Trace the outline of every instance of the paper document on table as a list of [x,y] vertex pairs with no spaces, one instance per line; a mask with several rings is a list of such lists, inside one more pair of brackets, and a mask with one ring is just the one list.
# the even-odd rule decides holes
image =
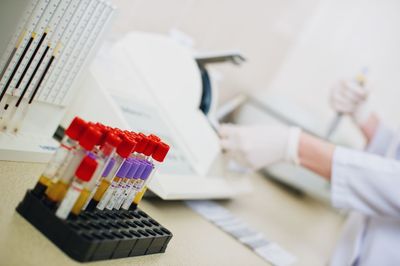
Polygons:
[[233,214],[213,201],[186,201],[187,206],[188,206],[203,217],[216,225],[225,232],[232,236],[240,242],[248,247],[265,260],[274,265],[281,266],[291,265],[298,261],[296,257],[285,250],[276,243],[268,241],[263,234],[253,229],[239,219],[233,216]]

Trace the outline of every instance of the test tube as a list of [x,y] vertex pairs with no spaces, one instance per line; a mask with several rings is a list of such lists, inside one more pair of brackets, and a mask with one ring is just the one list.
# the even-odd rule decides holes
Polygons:
[[96,186],[95,187],[91,192],[87,201],[83,207],[83,210],[93,210],[97,205],[99,200],[95,200],[95,196],[97,192],[98,195],[98,189],[101,184],[103,180],[103,178],[107,177],[113,169],[116,162],[115,158],[111,158],[108,163],[106,167],[101,175],[100,179],[96,182]]
[[60,178],[56,183],[51,185],[46,191],[46,199],[48,203],[57,203],[63,199],[70,183],[73,177],[75,172],[82,160],[94,147],[98,143],[102,136],[101,132],[94,127],[90,125],[85,131],[79,141],[80,148],[73,150],[67,157],[66,161],[56,175]]
[[75,147],[78,143],[78,141],[86,127],[86,122],[79,117],[75,117],[69,126],[65,131],[65,135],[61,141],[60,146],[52,157],[50,161],[47,165],[44,171],[41,175],[38,181],[32,191],[36,196],[42,196],[51,183],[53,178],[60,167],[65,160],[67,156]]
[[153,172],[149,178],[146,181],[142,189],[136,194],[134,199],[130,208],[135,209],[142,199],[143,196],[147,190],[147,186],[149,182],[150,182],[154,175],[155,169],[159,167],[159,163],[160,165],[164,160],[170,148],[168,144],[163,143],[165,142],[159,141],[156,148],[152,154],[152,158],[155,160],[153,162],[155,163]]
[[99,186],[98,186],[94,195],[92,199],[87,208],[90,209],[95,208],[92,206],[97,206],[98,204],[109,187],[113,178],[114,178],[117,172],[122,165],[126,158],[131,154],[135,147],[136,143],[135,141],[123,135],[121,144],[118,147],[114,158],[115,162],[110,170],[101,178]]
[[122,194],[123,193],[126,186],[129,182],[130,181],[128,175],[129,171],[132,166],[132,163],[131,158],[127,158],[127,163],[129,163],[129,167],[128,172],[127,170],[124,176],[123,174],[123,177],[117,181],[116,186],[113,192],[111,197],[106,206],[106,209],[111,210],[112,210],[117,203]]
[[138,190],[138,188],[140,185],[141,180],[140,178],[144,171],[146,167],[146,164],[144,159],[135,158],[138,165],[137,169],[134,174],[133,172],[132,175],[133,179],[132,180],[132,186],[130,190],[129,189],[128,194],[121,207],[124,209],[128,210]]
[[[107,207],[108,209],[112,210],[113,205],[112,200],[114,195],[117,191],[119,186],[119,184],[126,176],[132,164],[129,160],[125,160],[119,169],[114,178],[113,177],[111,183],[108,187],[100,201],[96,207],[97,209],[102,210]],[[110,204],[112,204],[112,206],[110,209]]]
[[119,180],[117,187],[115,189],[111,198],[108,202],[106,206],[107,209],[111,210],[115,208],[123,196],[125,192],[125,191],[130,185],[130,181],[132,178],[130,173],[132,168],[137,169],[137,167],[135,163],[134,165],[134,160],[133,158],[129,158],[127,159],[130,164],[129,170],[128,170],[123,178]]
[[141,165],[138,159],[136,158],[131,158],[131,162],[132,164],[130,169],[127,175],[128,181],[123,189],[123,191],[121,195],[117,200],[117,204],[113,207],[118,210],[119,209],[120,209],[124,201],[125,201],[132,189],[134,189],[134,186],[138,178],[136,178],[136,173]]
[[66,193],[66,194],[56,212],[55,215],[61,219],[66,219],[70,213],[75,203],[79,197],[86,183],[90,181],[98,165],[97,161],[88,155],[83,158],[83,159],[76,170],[74,178]]
[[135,183],[133,189],[129,195],[125,200],[122,207],[123,209],[128,210],[130,207],[137,194],[143,189],[147,179],[148,179],[154,167],[153,164],[147,161],[143,160],[142,162],[143,166],[143,170],[138,177],[138,178]]
[[79,215],[79,214],[84,207],[86,207],[94,193],[95,187],[99,184],[99,180],[106,167],[107,167],[113,156],[116,148],[121,141],[121,139],[111,132],[108,132],[101,145],[101,147],[97,155],[95,155],[98,163],[98,166],[90,182],[85,183],[80,195],[78,199],[74,205],[71,212],[75,215]]

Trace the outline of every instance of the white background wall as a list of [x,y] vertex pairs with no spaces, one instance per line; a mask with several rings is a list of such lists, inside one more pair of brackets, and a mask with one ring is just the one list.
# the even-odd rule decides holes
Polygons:
[[400,109],[398,102],[400,95],[400,15],[400,1],[392,0],[350,0],[324,0],[307,24],[303,34],[288,55],[268,89],[268,94],[278,94],[288,98],[300,105],[306,110],[320,118],[326,126],[333,114],[328,105],[328,99],[331,85],[338,79],[355,77],[364,66],[368,67],[367,82],[370,86],[371,94],[371,104],[389,124],[400,125],[399,117]]
[[232,49],[240,49],[247,58],[249,62],[238,68],[229,65],[217,67],[225,75],[222,84],[222,100],[228,98],[241,90],[253,90],[259,88],[265,88],[272,79],[290,47],[292,46],[304,23],[311,15],[318,4],[317,0],[172,0],[114,0],[113,2],[119,8],[119,13],[113,25],[111,38],[116,38],[126,32],[134,30],[157,32],[168,34],[171,28],[176,28],[191,36],[195,41],[195,48],[204,51],[208,51]]
[[251,91],[264,90],[268,93],[282,95],[317,117],[325,127],[334,115],[328,106],[329,88],[334,81],[343,77],[353,77],[362,67],[367,66],[370,71],[369,78],[372,84],[373,90],[371,99],[374,106],[393,124],[397,121],[400,107],[397,103],[400,95],[400,81],[397,77],[400,72],[400,1],[394,0],[263,0],[165,0],[114,0],[115,5],[120,9],[119,14],[115,21],[109,38],[114,39],[131,30],[136,30],[158,32],[167,34],[171,28],[176,28],[190,35],[195,41],[195,48],[201,51],[208,51],[228,49],[240,49],[248,59],[247,63],[238,69],[229,65],[217,67],[225,76],[221,86],[222,102],[239,91]]

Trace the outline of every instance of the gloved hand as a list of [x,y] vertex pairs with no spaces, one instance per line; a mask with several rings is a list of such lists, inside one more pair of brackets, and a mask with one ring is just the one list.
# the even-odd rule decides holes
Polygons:
[[220,127],[219,132],[221,140],[221,145],[224,151],[237,162],[256,170],[275,163],[284,161],[298,164],[298,148],[301,131],[298,127],[275,126],[262,125],[252,126],[238,126],[229,124],[225,124]]
[[368,119],[371,112],[368,106],[367,101],[369,90],[364,86],[360,85],[360,83],[354,80],[350,80],[346,81],[341,81],[334,85],[331,91],[331,96],[330,100],[332,108],[337,112],[342,114],[349,115],[357,125],[361,125],[365,123]]

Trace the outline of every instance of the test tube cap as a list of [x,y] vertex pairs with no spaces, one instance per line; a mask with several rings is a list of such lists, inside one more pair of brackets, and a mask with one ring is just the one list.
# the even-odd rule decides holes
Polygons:
[[69,137],[74,140],[78,140],[80,136],[81,136],[85,129],[87,124],[84,120],[78,117],[75,117],[72,121],[68,127],[65,131],[65,134]]
[[84,132],[82,136],[79,141],[79,145],[85,149],[89,151],[93,149],[95,145],[97,145],[100,140],[102,136],[102,133],[94,127],[93,126],[89,126]]
[[142,133],[139,133],[138,136],[138,143],[135,149],[135,151],[139,153],[143,153],[149,141],[146,135]]
[[135,173],[136,173],[140,165],[139,161],[136,159],[132,158],[131,161],[132,164],[127,175],[128,178],[133,178],[135,177]]
[[136,141],[132,139],[125,136],[122,137],[122,142],[118,145],[117,150],[117,154],[121,156],[123,158],[128,158],[130,155],[134,150],[137,143]]
[[158,142],[162,140],[157,136],[153,134],[151,134],[148,136],[151,140],[152,139]]
[[110,132],[107,132],[104,143],[107,143],[114,147],[118,147],[118,146],[122,141],[122,139],[115,134],[109,131]]
[[116,175],[117,176],[122,178],[126,177],[126,176],[130,169],[132,164],[130,160],[125,160],[119,169]]
[[157,161],[159,162],[163,162],[165,158],[169,151],[170,147],[169,145],[161,141],[162,142],[158,142],[157,146],[153,154],[152,153],[152,158]]
[[140,179],[144,180],[148,180],[147,179],[150,175],[150,174],[152,171],[154,167],[153,164],[149,163],[147,163],[146,162],[145,167],[141,175]]
[[75,173],[75,176],[81,180],[87,182],[91,179],[96,169],[98,164],[96,160],[95,160],[88,155],[84,157],[77,169]]
[[149,137],[148,138],[147,137],[148,141],[148,142],[143,152],[143,153],[145,156],[149,156],[153,154],[152,153],[156,150],[155,149],[157,146],[158,141],[156,139]]
[[99,130],[102,134],[102,136],[100,140],[99,141],[98,145],[103,145],[105,142],[108,134],[110,130],[111,129],[109,129],[105,126],[101,124],[97,123],[95,126],[97,130]]

